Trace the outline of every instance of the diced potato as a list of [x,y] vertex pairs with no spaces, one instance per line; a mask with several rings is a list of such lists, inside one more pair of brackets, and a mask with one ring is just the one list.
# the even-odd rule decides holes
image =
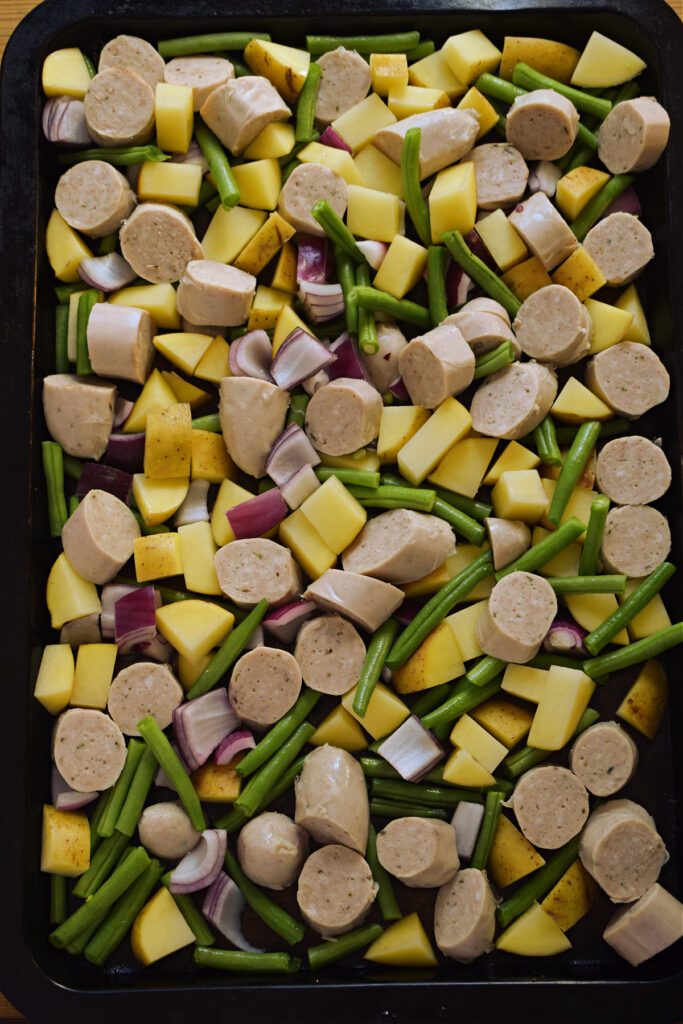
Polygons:
[[597,897],[598,889],[596,884],[577,858],[541,903],[542,908],[556,923],[564,933],[580,920],[591,908]]
[[512,748],[522,741],[529,731],[533,718],[532,713],[526,708],[494,696],[471,711],[472,718],[508,749]]
[[147,526],[156,525],[165,521],[180,507],[187,493],[190,480],[186,477],[164,480],[148,480],[144,474],[134,474],[133,479],[133,496],[144,521]]
[[42,67],[41,82],[44,93],[47,97],[65,96],[83,99],[88,89],[91,79],[82,51],[76,47],[70,47],[52,51],[45,59]]
[[69,877],[76,877],[84,873],[90,866],[90,829],[87,814],[81,812],[61,810],[48,804],[43,806],[42,828],[41,863],[40,869],[44,872]]
[[573,221],[592,198],[599,192],[609,179],[610,175],[602,170],[586,166],[579,166],[563,175],[557,183],[555,202],[560,211],[568,221]]
[[341,702],[346,711],[363,726],[366,731],[375,739],[380,739],[396,730],[410,715],[410,709],[386,686],[379,681],[374,689],[365,715],[361,717],[352,709],[356,691],[355,686],[343,696]]
[[295,233],[295,229],[274,210],[233,261],[233,265],[239,269],[257,276],[282,247]]
[[46,230],[45,241],[46,254],[51,267],[58,280],[68,283],[77,283],[80,279],[77,269],[82,259],[92,257],[92,252],[81,238],[64,220],[56,208],[51,213]]
[[322,145],[317,142],[311,142],[297,153],[297,158],[300,162],[321,164],[336,172],[350,185],[364,186],[368,184],[351,155],[348,151]]
[[192,138],[194,126],[193,91],[190,86],[161,82],[156,85],[155,102],[156,135],[158,147],[166,151],[181,153],[187,153]]
[[483,480],[485,486],[496,485],[503,473],[514,471],[534,470],[540,463],[540,459],[536,453],[515,441],[510,441],[491,468],[486,474]]
[[256,138],[244,151],[243,155],[246,160],[277,159],[290,153],[295,143],[295,132],[293,124],[282,122],[271,122],[264,127]]
[[420,597],[433,595],[452,578],[446,562],[443,564],[421,579],[402,585],[406,597]]
[[388,107],[398,120],[421,113],[450,106],[450,101],[446,91],[405,84],[391,89],[388,95]]
[[379,470],[380,466],[380,461],[375,451],[365,449],[361,449],[348,455],[337,456],[333,456],[320,453],[321,463],[324,466],[340,468],[349,468],[363,470],[370,472],[375,472]]
[[534,902],[531,907],[518,918],[500,935],[495,944],[497,949],[523,956],[552,956],[571,948],[571,944],[552,917],[545,912],[538,903]]
[[233,804],[240,794],[242,785],[242,780],[235,768],[245,753],[240,752],[227,764],[216,764],[212,758],[191,774],[190,778],[197,794],[202,802],[225,804]]
[[481,437],[468,437],[459,442],[450,449],[433,472],[429,476],[429,482],[470,498],[474,498],[479,488],[497,446],[497,439]]
[[550,277],[554,284],[562,285],[570,289],[575,295],[582,302],[605,285],[606,280],[602,272],[588,252],[583,246],[579,246],[554,272]]
[[476,87],[472,86],[462,98],[457,105],[457,109],[473,109],[478,114],[479,120],[479,128],[477,139],[481,139],[485,135],[497,124],[499,117],[498,113],[492,105],[480,91]]
[[491,499],[496,517],[517,520],[530,524],[536,523],[546,512],[548,502],[541,478],[536,468],[527,470],[507,471],[502,474],[492,490]]
[[482,652],[476,638],[476,627],[486,604],[485,599],[474,603],[451,614],[444,620],[450,627],[454,635],[463,661],[465,662],[481,656]]
[[296,294],[298,290],[297,273],[297,251],[295,247],[292,243],[286,242],[282,248],[278,257],[271,282],[271,287]]
[[661,722],[666,707],[668,686],[666,674],[654,658],[645,663],[638,676],[624,697],[616,712],[619,717],[648,738],[653,739]]
[[225,479],[234,479],[237,471],[227,451],[222,434],[201,430],[193,430],[192,439],[191,479],[204,479],[212,483],[220,484]]
[[193,412],[208,402],[213,397],[208,392],[201,389],[187,381],[174,371],[161,370],[165,381],[171,388],[177,401],[183,403],[188,403]]
[[522,262],[528,254],[527,248],[521,237],[517,232],[502,209],[498,209],[483,218],[475,224],[475,229],[501,271],[505,272],[514,266]]
[[390,193],[403,200],[403,192],[400,167],[372,144],[366,144],[354,157],[354,163],[366,186],[374,190]]
[[[579,485],[572,491],[561,519],[562,523],[575,516],[582,522],[588,524],[592,503],[597,495],[596,491]],[[556,486],[556,481],[543,478],[542,485],[547,497],[547,507],[550,507]],[[545,514],[541,520],[543,526],[553,529],[553,525],[549,522]],[[582,544],[585,537],[585,532],[577,539]]]
[[149,479],[174,479],[190,475],[193,430],[190,405],[175,402],[174,404],[152,407],[148,412],[147,416],[144,461],[144,474]]
[[176,404],[177,400],[172,389],[158,370],[154,369],[148,378],[136,400],[131,411],[122,428],[123,433],[138,433],[146,431],[148,413],[152,409],[158,407],[166,407]]
[[[560,576],[574,576],[579,575],[579,563],[582,549],[580,543],[573,542],[562,551],[538,570],[540,574],[551,577]],[[532,536],[532,544],[536,544],[545,537],[549,535],[550,531],[540,526],[535,526]]]
[[556,399],[551,410],[552,415],[563,422],[571,424],[580,424],[586,420],[593,419],[603,421],[613,418],[614,413],[600,398],[574,377],[569,377]]
[[404,297],[419,282],[427,263],[427,251],[424,247],[402,235],[396,234],[393,239],[385,256],[373,280],[373,286],[399,299]]
[[532,257],[512,267],[502,275],[502,279],[518,299],[523,302],[532,294],[542,288],[553,284],[550,276],[537,258],[533,255]]
[[101,603],[95,585],[87,581],[77,574],[62,551],[55,561],[48,576],[46,590],[46,603],[51,616],[52,629],[61,629],[65,622],[94,613],[101,613]]
[[283,291],[262,285],[258,285],[255,294],[248,321],[248,330],[254,330],[261,329],[266,330],[274,328],[280,311],[283,307],[292,305],[295,299],[292,293]]
[[358,534],[367,520],[367,512],[359,502],[350,493],[338,477],[330,477],[300,505],[300,511],[319,534],[327,546],[336,554],[340,554],[353,540]]
[[211,516],[211,526],[213,537],[218,547],[221,547],[235,539],[233,532],[226,515],[227,511],[254,497],[254,494],[228,478],[222,482],[215,500]]
[[413,85],[437,89],[445,91],[452,102],[466,92],[466,85],[458,80],[446,60],[443,50],[438,50],[433,53],[409,66],[409,82]]
[[390,54],[378,53],[372,53],[369,60],[372,83],[372,91],[381,97],[387,97],[392,89],[408,84],[408,65],[405,53],[394,53]]
[[548,671],[534,668],[526,665],[509,664],[506,668],[503,677],[501,686],[502,690],[514,696],[536,703],[540,701],[548,675]]
[[483,767],[492,773],[505,757],[508,749],[468,714],[463,714],[457,721],[450,735],[450,739],[454,746],[459,747],[468,752]]
[[650,333],[644,313],[635,285],[630,284],[620,296],[615,303],[616,308],[633,314],[633,320],[622,340],[639,342],[650,345],[651,341]]
[[153,340],[155,348],[159,351],[172,363],[188,374],[193,374],[199,362],[211,343],[211,337],[205,334],[188,332],[180,332],[176,333],[167,333],[155,336]]
[[107,301],[116,305],[124,305],[147,310],[156,322],[157,327],[173,330],[179,329],[181,325],[180,317],[177,311],[176,298],[176,291],[170,283],[159,283],[161,284],[135,285],[124,288],[110,295]]
[[595,683],[583,671],[554,665],[549,670],[548,676],[534,716],[528,738],[528,745],[543,750],[559,750],[570,740],[595,689]]
[[240,194],[240,203],[245,207],[268,211],[274,210],[277,205],[282,183],[281,169],[277,159],[270,158],[245,162],[231,169]]
[[347,228],[358,237],[391,243],[400,230],[402,211],[402,202],[394,195],[359,186],[351,185],[348,188],[348,203],[346,217]]
[[304,322],[290,305],[283,304],[278,312],[274,328],[273,339],[273,355],[275,355],[283,343],[292,331],[298,329],[305,330],[308,334],[312,334],[312,330],[310,326]]
[[422,691],[459,677],[465,670],[456,638],[449,624],[445,621],[440,623],[425,639],[402,667],[395,670],[393,676],[393,685],[397,692],[401,694]]
[[229,344],[219,334],[213,340],[195,368],[194,375],[200,379],[209,381],[219,384],[222,378],[231,375],[229,368]]
[[69,644],[51,644],[44,648],[34,690],[34,696],[50,714],[57,714],[66,707],[69,702],[73,687],[74,679],[74,659],[72,650]]
[[146,966],[182,948],[195,942],[195,937],[169,891],[163,885],[152,899],[146,904],[137,916],[133,924],[130,940],[133,954],[140,963]]
[[371,944],[364,954],[364,959],[374,962],[396,966],[421,967],[437,966],[437,960],[426,933],[416,911],[387,926],[382,935]]
[[429,411],[421,407],[407,405],[405,406],[384,406],[381,415],[379,433],[377,444],[377,454],[382,465],[396,463],[399,451],[429,418]]
[[477,761],[472,756],[468,751],[458,748],[450,755],[443,768],[442,776],[444,781],[456,786],[475,787],[489,786],[495,784],[495,777]]
[[[593,630],[618,609],[618,603],[615,594],[565,594],[563,598],[568,608],[570,613],[577,623],[589,632]],[[623,628],[610,642],[617,645],[627,645],[629,641],[627,632]]]
[[166,163],[147,161],[141,165],[137,183],[138,199],[197,206],[202,178],[202,168],[195,164]]
[[358,723],[340,703],[324,718],[308,741],[313,746],[331,745],[353,753],[366,749],[367,741],[362,729]]
[[158,630],[178,652],[191,662],[196,662],[204,655],[223,642],[234,626],[234,614],[216,604],[198,599],[191,599],[162,606],[157,609],[156,617]]
[[170,532],[136,538],[134,542],[134,561],[137,581],[140,582],[182,574],[183,568],[181,549],[179,538],[177,532]]
[[[451,579],[461,572],[465,567],[469,565],[483,553],[489,549],[488,541],[481,546],[463,543],[458,543],[455,553],[446,559],[446,564]],[[493,572],[491,575],[478,583],[468,594],[464,601],[476,601],[486,598],[490,595],[494,580]]]
[[624,339],[634,319],[633,313],[603,302],[589,298],[584,302],[593,323],[593,335],[589,351],[590,355],[600,352]]
[[265,76],[275,87],[287,103],[294,103],[300,93],[306,78],[310,61],[310,55],[307,51],[267,40],[251,39],[244,51],[244,59],[253,74]]
[[212,659],[215,652],[212,651],[202,656],[196,660],[189,660],[179,653],[178,657],[177,672],[178,678],[185,692],[189,691]]
[[469,411],[453,397],[449,397],[443,402],[398,453],[398,465],[401,473],[412,485],[418,485],[432,472],[449,449],[469,432],[472,421]]
[[221,591],[214,565],[214,556],[217,550],[212,534],[210,524],[204,520],[178,527],[178,536],[186,588],[190,591],[210,595],[221,595]]
[[116,643],[91,643],[79,645],[78,650],[73,685],[69,702],[71,706],[105,710],[107,706],[109,691],[113,676],[118,649]]
[[236,206],[229,210],[219,205],[215,212],[202,240],[204,258],[223,263],[231,263],[243,250],[266,221],[266,213],[262,210],[247,209],[243,206]]
[[545,860],[520,831],[505,815],[501,815],[498,820],[486,868],[495,885],[502,889],[524,877],[545,864]]
[[475,225],[477,203],[474,163],[468,162],[448,167],[438,172],[428,198],[428,203],[431,223],[432,243],[439,244],[442,234],[450,230],[457,230],[466,235]]
[[498,76],[508,81],[512,81],[512,74],[517,63],[522,62],[527,64],[535,70],[558,81],[565,83],[569,81],[580,56],[580,51],[563,43],[543,38],[505,36],[501,60]]
[[365,99],[352,107],[333,122],[332,127],[355,153],[371,141],[374,136],[378,131],[395,123],[396,118],[379,96],[371,92]]
[[336,564],[337,556],[307,518],[299,507],[280,523],[278,532],[279,538],[290,550],[295,559],[309,578],[315,580]]
[[[649,637],[658,631],[671,625],[671,621],[665,605],[660,594],[656,594],[643,610],[636,615],[627,626],[628,633],[632,642]],[[624,595],[617,598],[621,604],[640,584],[640,580],[631,579],[626,581],[626,589]]]
[[502,54],[480,30],[476,29],[450,36],[443,47],[444,57],[457,79],[467,85],[474,81],[480,75],[485,72],[494,73],[498,67]]
[[642,59],[630,50],[599,32],[593,31],[583,51],[570,80],[572,85],[580,87],[607,88],[625,83],[643,71],[647,65]]

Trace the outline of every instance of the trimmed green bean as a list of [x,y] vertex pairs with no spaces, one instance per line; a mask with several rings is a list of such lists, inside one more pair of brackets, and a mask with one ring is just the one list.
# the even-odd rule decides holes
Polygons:
[[[215,942],[215,937],[202,913],[191,895],[172,893],[173,899],[186,922],[194,934],[196,944],[204,946],[212,946]],[[168,888],[167,881],[162,877],[162,883]]]
[[[501,764],[500,769],[509,779],[513,780],[522,774],[551,756],[551,752],[529,746],[525,746],[519,750],[509,754]],[[582,732],[597,721],[600,717],[599,712],[591,708],[587,708],[581,717],[571,739],[575,738]]]
[[294,945],[303,939],[305,932],[304,926],[290,915],[280,906],[272,900],[247,878],[229,847],[225,856],[225,866],[227,872],[236,884],[253,910],[270,928],[290,945]]
[[451,723],[447,722],[441,722],[433,727],[431,731],[438,742],[445,746],[451,730]]
[[519,558],[509,565],[495,573],[496,580],[498,581],[511,572],[520,571],[534,572],[545,565],[574,541],[585,531],[585,525],[576,517],[572,517],[563,523],[553,532],[531,547]]
[[129,742],[126,759],[122,770],[111,792],[111,798],[108,803],[106,811],[103,815],[97,827],[98,835],[103,838],[112,836],[140,761],[146,748],[144,742],[132,737]]
[[50,874],[50,906],[49,919],[50,923],[58,925],[64,922],[67,916],[67,884],[66,877],[62,875]]
[[116,251],[118,244],[118,231],[112,231],[100,239],[100,243],[98,251],[98,255],[103,255],[110,254]]
[[368,265],[364,255],[357,245],[353,235],[326,199],[316,201],[312,207],[310,212],[323,229],[334,245],[339,247],[353,260],[357,263]]
[[335,319],[323,322],[315,325],[315,336],[319,339],[324,339],[331,340],[336,339],[345,331],[345,322],[343,318],[337,317]]
[[431,512],[437,495],[434,490],[382,485],[376,488],[359,487],[354,485],[350,485],[346,488],[357,500],[371,507],[391,508],[400,507],[427,512]]
[[297,167],[301,166],[301,162],[295,157],[283,165],[281,175],[281,182],[283,186],[287,181],[290,176]]
[[169,741],[158,725],[153,716],[149,715],[137,723],[138,730],[173,785],[195,829],[200,832],[204,830],[206,826],[203,810],[198,796],[191,781]]
[[88,351],[87,332],[88,321],[94,305],[98,302],[99,294],[95,289],[88,289],[82,293],[78,301],[76,339],[77,350],[76,365],[76,371],[79,376],[89,375],[93,373]]
[[469,684],[479,687],[486,685],[495,679],[502,673],[506,666],[506,662],[500,659],[490,656],[485,655],[468,670],[464,678]]
[[[601,423],[600,438],[602,440],[622,435],[628,433],[632,425],[631,421],[624,418],[616,418]],[[570,445],[575,437],[578,430],[578,426],[563,425],[557,427],[556,430],[558,441],[561,445]]]
[[609,100],[595,96],[560,82],[537,71],[524,62],[517,62],[513,72],[513,83],[529,92],[538,89],[550,89],[562,95],[571,101],[577,110],[591,115],[602,121],[613,107]]
[[411,706],[411,713],[418,717],[422,717],[438,707],[452,690],[452,685],[449,681],[433,687],[425,691],[415,700]]
[[84,949],[85,958],[91,963],[102,966],[127,935],[137,916],[142,909],[162,874],[163,868],[158,860],[152,859],[146,869],[120,897],[112,907],[108,915],[90,939]]
[[598,439],[600,432],[600,423],[594,420],[587,421],[581,425],[564,460],[553,494],[547,514],[547,519],[555,526],[559,525],[569,500],[582,474],[587,461]]
[[244,778],[250,775],[264,764],[276,753],[303,722],[322,696],[320,692],[304,687],[294,706],[275,724],[258,744],[251,750],[245,756],[236,767],[237,774]]
[[366,488],[375,489],[379,487],[381,478],[379,472],[373,472],[365,470],[357,470],[335,467],[318,466],[315,470],[316,475],[321,482],[323,482],[333,476],[337,477],[343,484]]
[[516,316],[522,304],[505,283],[478,257],[472,253],[462,235],[459,231],[447,231],[442,236],[442,240],[455,260],[470,277],[492,298],[501,303],[512,319]]
[[41,445],[42,461],[46,485],[50,534],[52,538],[60,537],[68,516],[64,487],[63,453],[60,445],[52,441],[42,441]]
[[[291,788],[295,779],[301,772],[306,755],[302,755],[285,770],[278,781],[259,804],[257,811],[260,812],[270,805],[280,796]],[[233,808],[229,813],[216,821],[214,827],[223,828],[230,833],[236,831],[250,819],[242,810]]]
[[406,132],[401,152],[401,178],[403,194],[407,210],[417,234],[424,246],[429,247],[432,241],[432,236],[429,211],[421,190],[419,159],[421,132],[420,127],[412,127]]
[[68,305],[58,305],[55,309],[55,372],[59,374],[68,373],[70,369],[70,364],[68,356],[68,320],[69,316]]
[[577,137],[578,146],[573,152],[571,158],[566,167],[565,173],[568,173],[580,166],[585,166],[595,155],[595,147],[583,142]]
[[448,309],[445,282],[445,278],[447,251],[444,246],[428,244],[427,273],[428,299],[432,327],[438,326],[448,315]]
[[605,494],[599,494],[593,500],[579,563],[579,574],[583,576],[589,576],[596,573],[606,518],[610,507],[610,500]]
[[589,231],[607,209],[629,186],[634,180],[632,176],[623,174],[612,177],[594,197],[588,202],[579,215],[569,226],[578,241],[582,242]]
[[289,409],[286,424],[295,423],[303,429],[305,426],[305,415],[307,406],[310,399],[308,395],[304,394],[296,395],[291,396]]
[[[240,622],[246,618],[246,612],[242,609],[237,608],[228,601],[217,597],[198,594],[167,587],[157,584],[155,588],[159,593],[163,604],[175,603],[187,600],[204,600],[212,604],[217,604],[221,607],[231,612],[235,617],[236,621]],[[136,585],[136,581],[119,575],[114,581],[117,582]]]
[[90,854],[91,858],[101,842],[101,838],[97,830],[108,807],[113,791],[111,788],[101,793],[97,801],[89,822],[90,830]]
[[226,152],[217,137],[199,116],[195,120],[194,135],[209,165],[210,171],[216,185],[221,202],[222,207],[229,210],[237,205],[240,200],[240,193],[231,170]]
[[324,35],[306,35],[306,48],[312,55],[317,56],[336,49],[341,46],[353,50],[364,56],[374,53],[391,53],[408,52],[415,49],[420,43],[420,34],[417,30],[376,35],[330,36]]
[[432,514],[448,522],[455,531],[459,533],[472,543],[478,546],[483,544],[485,537],[485,527],[468,515],[441,498],[437,494],[431,509]]
[[[293,161],[296,156],[308,145],[310,141],[315,141],[320,137],[320,133],[314,130],[311,134],[311,140],[304,142],[296,142],[288,153],[278,158],[279,165],[283,168]],[[251,74],[250,70],[247,74]]]
[[241,623],[234,628],[212,659],[187,693],[186,699],[190,700],[211,690],[225,674],[242,652],[246,644],[256,628],[261,622],[268,610],[268,602],[263,598],[252,610]]
[[64,304],[68,305],[72,294],[83,291],[84,287],[84,282],[79,279],[77,283],[59,284],[53,288],[59,304]]
[[91,58],[86,54],[81,51],[82,56],[88,72],[90,79],[94,78],[97,72],[97,70]]
[[335,938],[334,942],[326,941],[316,946],[310,947],[307,951],[310,969],[314,971],[320,970],[368,946],[382,935],[384,929],[378,924],[371,924],[362,926]]
[[202,945],[196,945],[193,954],[193,960],[196,965],[227,971],[254,973],[283,974],[294,974],[301,968],[301,960],[283,952],[249,952],[238,950],[215,949]]
[[376,312],[382,312],[396,319],[410,323],[428,331],[431,327],[431,317],[429,311],[426,307],[407,299],[397,299],[387,293],[373,287],[354,286],[350,294],[351,301],[355,301],[358,306]]
[[[370,310],[363,307],[358,307],[358,346],[360,351],[365,354],[375,354],[379,349],[379,344],[374,313]],[[367,265],[360,264],[356,267],[355,284],[360,287],[370,287],[370,273]]]
[[622,85],[617,91],[612,101],[613,106],[615,106],[622,102],[636,98],[640,95],[640,88],[638,82],[634,80],[630,80]]
[[101,160],[116,166],[129,166],[147,162],[161,162],[170,160],[170,156],[154,145],[146,145],[142,146],[92,148],[79,151],[60,154],[57,158],[59,163],[66,166],[70,166],[89,160]]
[[544,464],[556,466],[561,466],[563,462],[562,455],[558,444],[555,423],[549,414],[533,432],[534,440],[537,450],[538,456]]
[[414,63],[434,53],[436,48],[435,44],[433,40],[425,40],[421,42],[414,48],[406,52],[406,57],[409,65],[410,64]]
[[73,515],[80,503],[80,499],[77,494],[73,494],[69,497],[69,501],[68,512],[69,516]]
[[356,688],[353,704],[353,709],[356,714],[363,718],[367,711],[373,692],[378,681],[388,653],[398,630],[398,624],[395,620],[390,618],[377,629],[369,642],[363,667]]
[[595,656],[625,627],[640,613],[659,592],[676,571],[675,567],[672,563],[664,561],[627,596],[616,611],[611,614],[584,639],[584,645],[588,652]]
[[577,657],[574,657],[546,652],[542,652],[537,655],[527,663],[528,667],[542,669],[546,670],[554,666],[559,666],[569,668],[577,668]]
[[683,641],[683,622],[678,622],[662,629],[644,639],[636,641],[623,648],[583,661],[582,670],[596,682],[611,672],[630,667],[657,656],[667,650]]
[[214,413],[192,419],[192,428],[216,433],[221,433],[220,419],[218,413]]
[[415,803],[384,800],[376,798],[370,800],[370,814],[393,819],[409,816],[440,819],[444,821],[448,821],[448,813],[444,810],[437,807],[422,805]]
[[477,380],[497,372],[502,369],[507,365],[515,361],[515,354],[513,345],[511,340],[507,340],[492,350],[479,357],[475,360],[475,366],[473,379]]
[[176,57],[200,53],[201,54],[217,51],[243,51],[252,39],[271,41],[270,33],[244,32],[239,31],[202,34],[182,37],[159,41],[157,47],[161,56],[166,60]]
[[477,89],[487,97],[499,100],[511,105],[517,97],[525,95],[528,90],[522,88],[508,81],[488,73],[483,73],[476,80],[474,84]]
[[311,62],[302,88],[297,99],[295,137],[296,142],[306,143],[311,142],[314,126],[316,98],[322,73],[322,66],[315,62]]
[[315,731],[315,727],[306,722],[299,726],[241,791],[233,806],[250,817],[254,815],[260,805],[282,773],[296,757]]
[[505,928],[514,920],[531,907],[534,902],[540,899],[554,886],[577,858],[578,854],[579,836],[575,836],[549,859],[545,865],[536,871],[507,899],[496,908],[496,918],[500,928]]
[[356,336],[358,329],[358,307],[356,302],[351,300],[350,296],[355,287],[355,277],[354,262],[342,246],[335,244],[334,249],[335,262],[338,280],[341,286],[344,299],[344,313],[346,329],[350,335]]
[[487,683],[480,685],[472,685],[464,678],[458,682],[448,700],[434,710],[422,717],[422,723],[426,728],[431,730],[443,724],[448,725],[461,715],[468,712],[492,696],[499,692],[503,678],[499,676]]
[[368,828],[368,837],[366,851],[366,858],[374,879],[378,886],[377,901],[384,920],[389,921],[399,920],[402,916],[393,888],[390,876],[386,870],[381,864],[377,855],[376,843],[377,833],[371,821]]
[[101,842],[91,859],[90,866],[79,878],[72,891],[73,895],[84,900],[96,892],[113,870],[129,844],[129,837],[120,833],[115,833]]
[[133,835],[143,809],[156,772],[157,764],[156,758],[152,750],[147,746],[143,744],[143,748],[138,758],[134,773],[125,790],[125,798],[122,803],[115,824],[117,832],[129,837]]
[[501,810],[505,794],[498,791],[491,791],[486,794],[484,816],[481,823],[476,843],[469,866],[482,871],[486,868]]
[[547,577],[546,580],[552,588],[556,594],[608,593],[621,594],[625,592],[627,576],[618,574],[609,574],[605,575],[581,575],[570,577]]
[[371,796],[400,802],[417,803],[425,806],[447,808],[456,806],[461,802],[483,803],[483,798],[479,793],[465,788],[456,788],[407,782],[403,780],[398,780],[374,778],[371,783]]

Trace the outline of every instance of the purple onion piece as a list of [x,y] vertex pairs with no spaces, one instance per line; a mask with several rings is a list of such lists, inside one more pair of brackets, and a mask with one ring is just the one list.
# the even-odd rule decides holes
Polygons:
[[311,466],[319,464],[320,456],[313,447],[307,435],[298,424],[293,423],[289,425],[276,440],[266,462],[266,472],[277,485],[281,486],[300,469],[306,465]]
[[642,211],[640,201],[634,188],[630,185],[607,209],[603,216],[605,217],[618,212],[625,212],[637,217],[641,217]]
[[299,600],[270,611],[263,621],[264,630],[283,643],[291,643],[296,636],[301,625],[317,612],[315,604],[311,601]]
[[174,729],[179,748],[191,771],[195,770],[207,761],[222,740],[239,726],[240,720],[230,702],[225,688],[220,688],[181,705],[175,709],[173,716]]
[[329,347],[336,357],[336,361],[329,367],[328,372],[331,379],[337,379],[341,377],[362,380],[372,383],[367,370],[361,358],[357,343],[348,333],[344,332]]
[[207,829],[202,832],[200,840],[194,848],[182,858],[170,875],[169,884],[169,891],[174,894],[188,894],[205,889],[212,885],[221,872],[227,846],[227,832],[223,829]]
[[333,262],[332,256],[327,238],[304,235],[299,238],[298,243],[297,266],[296,276],[298,282],[325,284],[332,274]]
[[278,525],[288,515],[288,510],[283,498],[277,488],[272,488],[226,511],[226,515],[236,540],[247,539],[262,536]]
[[[112,427],[117,428],[123,425],[133,409],[134,403],[117,395],[115,402],[114,417]],[[122,435],[120,436],[133,437],[139,435]]]
[[406,781],[417,782],[427,774],[445,755],[444,749],[433,734],[423,726],[419,718],[413,714],[378,747],[378,752]]
[[295,328],[287,337],[277,352],[271,366],[271,374],[278,386],[286,390],[293,388],[322,369],[333,363],[336,357],[327,347],[301,328]]
[[586,655],[588,653],[584,647],[583,642],[588,633],[574,622],[570,620],[555,620],[548,631],[543,642],[543,649],[550,653]]
[[394,613],[396,618],[400,624],[406,626],[411,622],[422,608],[426,602],[424,599],[416,598],[408,598],[403,601],[398,610]]
[[490,268],[496,270],[497,266],[492,256],[476,229],[472,228],[464,237],[465,241],[472,253],[482,260]]
[[102,609],[100,619],[101,634],[103,639],[110,639],[115,637],[115,606],[120,598],[139,589],[138,585],[122,584],[105,584],[101,593],[101,601]]
[[110,434],[106,452],[104,456],[104,464],[118,468],[132,474],[143,471],[145,440],[145,432],[132,434],[114,433]]
[[135,646],[135,650],[146,657],[161,663],[168,663],[174,658],[175,650],[169,642],[157,631],[154,637],[149,640],[142,641]]
[[348,153],[353,154],[352,148],[348,145],[337,131],[330,126],[327,126],[321,135],[318,141],[322,145],[347,151]]
[[99,613],[95,612],[86,616],[66,622],[62,627],[60,633],[60,644],[70,644],[73,648],[88,643],[100,643],[102,639],[99,621]]
[[474,287],[474,283],[470,277],[466,274],[458,264],[452,261],[448,267],[446,273],[445,282],[448,307],[458,307],[464,304],[467,300],[467,295],[470,289]]
[[138,275],[121,255],[115,251],[101,256],[86,257],[81,260],[77,269],[79,275],[88,286],[109,293],[120,289],[136,280]]
[[156,622],[156,608],[155,591],[153,586],[140,587],[118,599],[114,606],[115,641],[120,654],[128,653],[141,643],[153,641],[157,636]]
[[245,750],[249,750],[254,748],[256,744],[253,734],[249,730],[243,729],[238,729],[233,732],[224,739],[219,745],[215,753],[215,760],[216,764],[229,764],[238,753]]
[[309,321],[313,323],[322,323],[341,315],[344,311],[345,305],[341,285],[337,283],[329,284],[301,281],[299,285],[299,298]]
[[79,497],[83,497],[91,490],[96,489],[106,491],[116,497],[127,505],[129,505],[133,479],[131,474],[125,471],[107,464],[88,461],[84,464],[83,471],[76,487],[76,493]]
[[245,376],[263,380],[272,383],[272,379],[269,369],[272,359],[272,344],[266,332],[261,329],[250,331],[234,340],[230,345],[229,358],[230,370],[233,376]]
[[399,377],[388,386],[388,391],[398,399],[401,401],[408,401],[410,397],[402,377]]
[[43,131],[46,138],[51,143],[64,146],[85,147],[91,146],[93,141],[87,129],[83,100],[65,96],[59,96],[48,99],[43,110],[42,121]]
[[242,933],[241,924],[242,914],[246,904],[246,899],[233,880],[222,871],[212,886],[207,892],[202,907],[202,912],[206,917],[226,939],[236,947],[246,952],[264,952],[248,942]]
[[321,485],[311,465],[305,465],[298,470],[279,488],[282,497],[290,510],[296,510],[303,502],[321,486]]

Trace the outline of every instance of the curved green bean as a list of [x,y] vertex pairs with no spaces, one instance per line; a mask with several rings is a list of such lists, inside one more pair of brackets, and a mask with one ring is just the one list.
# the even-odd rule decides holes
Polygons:
[[192,428],[216,433],[221,433],[219,414],[215,413],[192,419]]
[[533,435],[539,457],[544,464],[556,466],[561,466],[563,461],[557,439],[556,427],[552,418],[549,414],[533,431]]
[[354,712],[362,718],[366,713],[375,687],[379,679],[388,653],[398,630],[398,624],[395,620],[390,618],[380,626],[373,635],[368,646],[364,663],[357,685],[354,697],[353,706]]
[[250,817],[255,814],[260,804],[282,773],[291,763],[316,730],[310,723],[303,723],[283,744],[270,759],[246,785],[234,803],[234,808],[242,811]]
[[452,506],[437,495],[432,505],[431,513],[449,523],[454,530],[459,533],[472,543],[480,547],[485,540],[485,529],[483,525],[458,509]]
[[592,501],[590,515],[579,563],[579,575],[584,576],[590,576],[596,572],[606,518],[610,507],[610,501],[605,494],[599,494]]
[[344,299],[344,314],[346,330],[352,336],[356,336],[358,329],[358,307],[356,302],[351,300],[351,293],[355,287],[355,277],[354,262],[342,246],[335,244],[334,249],[335,262],[338,280],[341,286]]
[[323,482],[333,476],[337,477],[343,484],[348,485],[365,488],[377,489],[380,485],[381,476],[379,472],[373,472],[365,470],[357,470],[335,467],[318,466],[315,470],[316,475],[319,480]]
[[161,876],[163,868],[158,860],[152,859],[146,869],[120,897],[112,907],[108,915],[89,940],[84,949],[85,958],[91,963],[101,967],[126,936]]
[[584,639],[584,645],[588,652],[595,656],[625,627],[645,608],[677,570],[673,564],[665,561],[658,566],[648,577],[644,579],[622,603],[618,609],[610,615]]
[[[361,306],[358,310],[358,347],[363,354],[375,354],[379,349],[379,344],[374,314],[371,310]],[[360,264],[356,267],[355,284],[360,287],[370,287],[370,275],[368,265]]]
[[462,268],[489,296],[502,305],[513,319],[521,307],[522,303],[502,280],[478,257],[472,253],[462,235],[459,231],[448,231],[443,234],[442,240],[455,260]]
[[479,687],[486,685],[498,677],[506,667],[506,663],[502,660],[494,657],[485,655],[469,669],[464,678],[469,684]]

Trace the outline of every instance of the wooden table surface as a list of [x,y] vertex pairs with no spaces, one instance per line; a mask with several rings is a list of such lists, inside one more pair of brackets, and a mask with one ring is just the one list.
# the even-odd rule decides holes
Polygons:
[[[40,0],[0,0],[0,58],[4,50],[6,43],[13,30],[25,14],[37,6]],[[25,1021],[24,1017],[11,1006],[11,1005],[0,992],[0,1023],[8,1021]],[[679,17],[683,18],[683,0],[666,0]]]

